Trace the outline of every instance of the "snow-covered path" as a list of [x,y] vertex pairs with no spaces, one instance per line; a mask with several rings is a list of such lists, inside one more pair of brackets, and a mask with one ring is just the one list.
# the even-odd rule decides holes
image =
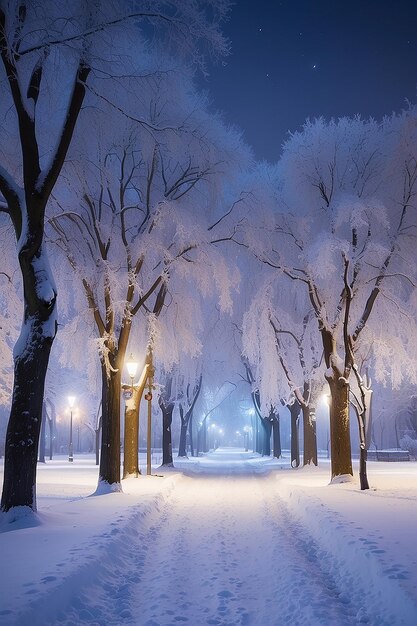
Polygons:
[[135,615],[142,615],[141,622],[145,626],[158,626],[178,623],[223,625],[221,626],[332,623],[341,625],[352,623],[352,609],[335,592],[333,583],[323,575],[314,554],[314,547],[309,544],[307,550],[297,535],[297,528],[289,527],[287,515],[282,503],[266,489],[266,484],[253,476],[187,479],[190,483],[186,491],[182,491],[173,496],[170,506],[154,536],[154,545],[143,565],[143,577],[135,603]]
[[[113,572],[108,566],[100,571],[94,583],[86,587],[72,610],[60,619],[59,624],[100,623],[100,614],[105,603],[106,626],[121,624],[140,626],[166,626],[184,623],[193,626],[214,625],[222,626],[255,625],[264,626],[330,624],[341,626],[355,623],[357,611],[320,566],[321,561],[315,544],[292,520],[272,483],[255,471],[253,466],[236,453],[227,458],[223,451],[221,459],[225,475],[219,475],[215,455],[192,476],[184,476],[166,499],[154,524],[144,530],[139,519],[128,541],[128,551],[113,563]],[[97,615],[97,605],[102,608]]]
[[39,514],[20,517],[0,516],[0,552],[2,560],[0,592],[0,624],[6,626],[172,626],[184,624],[191,626],[360,626],[414,626],[417,622],[417,537],[414,520],[417,516],[417,463],[370,463],[373,488],[361,493],[356,482],[328,486],[329,468],[322,459],[322,467],[290,470],[287,457],[278,461],[236,449],[223,449],[200,458],[175,459],[176,470],[165,470],[163,478],[144,476],[123,481],[123,492],[90,497],[96,487],[97,471],[93,458],[77,458],[70,465],[65,457],[39,467]]

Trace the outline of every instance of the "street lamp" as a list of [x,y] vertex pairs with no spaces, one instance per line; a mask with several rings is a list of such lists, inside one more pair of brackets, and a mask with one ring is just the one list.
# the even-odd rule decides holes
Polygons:
[[68,403],[70,410],[70,423],[69,444],[69,456],[68,460],[69,462],[73,462],[73,409],[75,404],[75,400],[76,400],[75,396],[68,396]]
[[[211,437],[210,436],[210,432],[208,432],[208,447],[210,451],[211,447],[215,448],[215,437],[214,432],[216,428],[216,424],[215,423],[211,423],[208,428],[212,430],[210,431],[213,433]],[[213,444],[212,446],[210,445]]]
[[245,452],[249,451],[248,450],[249,436],[249,432],[250,428],[247,426],[245,426],[244,429],[244,440]]
[[126,366],[128,373],[129,376],[131,380],[131,385],[133,391],[134,383],[134,378],[135,378],[138,366],[138,362],[134,359],[132,352],[126,362]]

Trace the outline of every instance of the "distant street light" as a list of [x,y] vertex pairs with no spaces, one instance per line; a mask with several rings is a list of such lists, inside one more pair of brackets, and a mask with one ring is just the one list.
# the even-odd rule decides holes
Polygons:
[[75,396],[68,396],[68,403],[70,410],[70,423],[69,444],[69,456],[68,460],[69,462],[73,462],[73,409],[75,404],[75,400],[76,400]]
[[249,426],[245,426],[244,429],[244,442],[245,452],[249,451],[248,450],[249,436],[249,432],[250,428]]
[[[255,419],[255,410],[253,407],[249,408],[247,412],[249,417],[250,417],[251,422],[252,440],[252,447],[254,453],[257,449],[257,436],[256,436],[258,424],[258,420]],[[249,441],[249,433],[248,435],[248,443]]]

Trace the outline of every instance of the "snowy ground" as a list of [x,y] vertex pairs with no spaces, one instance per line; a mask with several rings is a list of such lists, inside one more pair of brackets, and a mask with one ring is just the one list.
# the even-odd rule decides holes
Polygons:
[[326,460],[319,469],[290,470],[280,463],[235,449],[222,449],[206,457],[176,462],[178,471],[166,472],[164,476],[124,480],[124,493],[88,497],[96,486],[97,470],[92,459],[75,459],[73,466],[63,459],[39,465],[38,518],[10,522],[9,515],[0,516],[0,552],[1,556],[0,625],[38,625],[167,626],[183,624],[190,626],[277,626],[320,625],[338,626],[360,624],[396,626],[417,624],[417,463],[369,463],[371,490],[361,493],[355,483],[328,486],[329,470]]

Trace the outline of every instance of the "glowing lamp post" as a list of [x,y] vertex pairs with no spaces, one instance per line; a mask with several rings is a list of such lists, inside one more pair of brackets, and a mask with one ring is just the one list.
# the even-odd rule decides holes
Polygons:
[[69,455],[68,460],[69,462],[73,462],[73,410],[75,403],[75,396],[68,396],[68,403],[70,410],[70,423],[69,444]]
[[134,359],[133,354],[131,354],[126,362],[126,366],[131,382],[132,392],[133,390],[134,384],[134,380],[136,375],[138,366],[138,362]]

